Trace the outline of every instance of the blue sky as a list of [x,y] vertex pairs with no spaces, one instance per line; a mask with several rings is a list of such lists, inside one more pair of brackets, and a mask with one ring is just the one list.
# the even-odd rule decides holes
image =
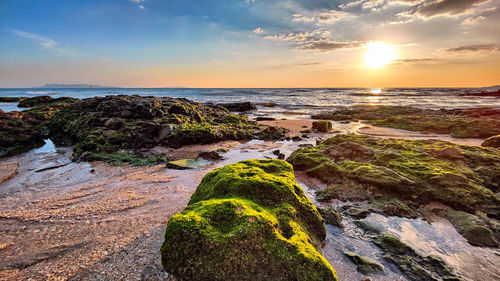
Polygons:
[[[441,80],[441,86],[463,86],[497,83],[491,69],[500,68],[500,0],[353,0],[237,0],[233,1],[183,0],[127,0],[47,1],[1,0],[0,8],[0,87],[25,87],[48,83],[87,83],[137,87],[158,87],[181,86],[208,87],[391,86],[437,86]],[[369,41],[382,41],[395,47],[398,52],[398,59],[383,69],[374,71],[362,66],[364,49]],[[464,81],[467,69],[479,74]]]

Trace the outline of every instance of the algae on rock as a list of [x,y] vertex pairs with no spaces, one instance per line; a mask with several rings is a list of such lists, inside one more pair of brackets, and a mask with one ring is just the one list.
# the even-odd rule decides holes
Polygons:
[[[350,189],[358,192],[356,199],[373,201],[378,198],[396,198],[415,206],[426,204],[431,201],[437,201],[456,209],[468,212],[482,211],[491,217],[500,218],[500,200],[495,194],[498,190],[498,180],[500,176],[500,153],[497,149],[459,145],[444,141],[430,140],[383,139],[357,135],[337,135],[320,143],[315,147],[298,149],[287,159],[296,169],[305,171],[308,175],[319,179],[329,184],[335,184],[335,191],[341,196],[341,191]],[[389,214],[402,214],[410,217],[414,214],[407,204],[398,204],[386,209]],[[387,160],[381,161],[379,156],[389,154],[393,155]]]
[[326,235],[325,226],[319,213],[295,181],[292,166],[284,161],[276,160],[247,160],[216,169],[205,176],[183,212],[175,215],[169,222],[165,234],[165,240],[161,249],[163,267],[168,273],[172,274],[179,280],[337,280],[335,272],[331,266],[320,253],[320,246]]

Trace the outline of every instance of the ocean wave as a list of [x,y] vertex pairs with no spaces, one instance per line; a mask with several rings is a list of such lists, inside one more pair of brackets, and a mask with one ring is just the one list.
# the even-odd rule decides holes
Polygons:
[[53,95],[58,94],[57,92],[49,91],[27,91],[26,94],[33,95]]

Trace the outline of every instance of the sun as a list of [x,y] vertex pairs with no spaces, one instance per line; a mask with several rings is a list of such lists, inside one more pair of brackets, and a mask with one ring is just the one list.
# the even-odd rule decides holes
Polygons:
[[396,57],[396,52],[395,48],[390,45],[378,41],[376,42],[370,42],[366,45],[367,51],[365,54],[365,67],[372,69],[379,69],[386,65],[391,63]]

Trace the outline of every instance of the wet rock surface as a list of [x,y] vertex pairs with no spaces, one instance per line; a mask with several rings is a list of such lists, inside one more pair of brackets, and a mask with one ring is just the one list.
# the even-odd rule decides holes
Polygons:
[[165,235],[165,241],[161,249],[163,266],[179,280],[337,280],[335,272],[328,262],[322,257],[320,245],[326,236],[325,226],[319,213],[296,183],[291,165],[281,160],[247,160],[216,169],[206,175],[191,198],[187,208],[181,213],[174,216],[169,222]]
[[340,121],[354,121],[363,120],[368,123],[377,126],[430,133],[447,134],[457,138],[486,138],[500,134],[500,110],[493,108],[477,108],[445,110],[445,109],[438,110],[422,109],[404,106],[377,106],[373,107],[362,107],[338,110],[333,112],[327,112],[311,116],[314,119],[322,119]]
[[439,281],[441,280],[456,281],[466,280],[441,258],[431,255],[425,256],[419,253],[412,248],[400,241],[400,239],[393,235],[388,233],[380,234],[375,240],[375,243],[385,251],[384,259],[397,265],[411,280],[420,281]]

